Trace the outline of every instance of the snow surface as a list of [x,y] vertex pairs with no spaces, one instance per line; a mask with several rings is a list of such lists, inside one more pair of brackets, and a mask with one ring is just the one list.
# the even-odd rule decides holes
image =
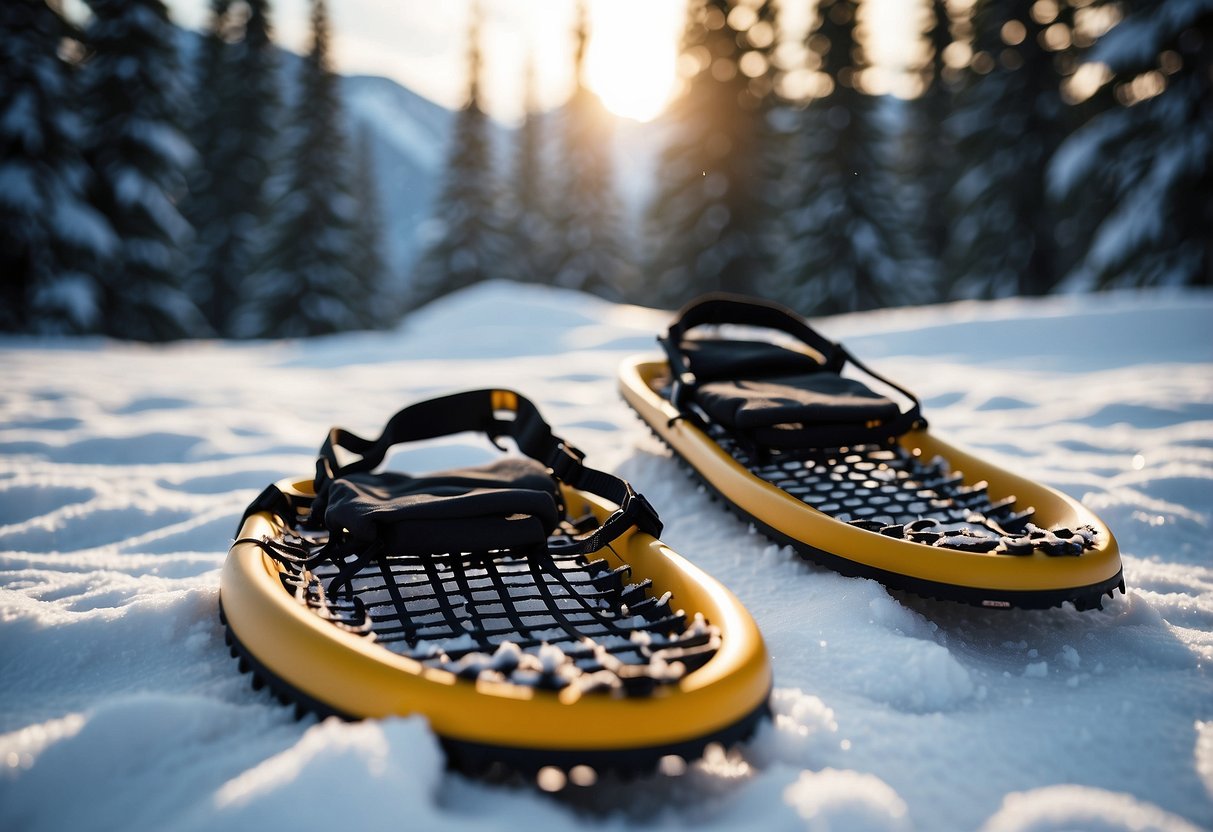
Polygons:
[[[649,349],[668,315],[554,290],[492,283],[434,304],[393,332],[245,345],[204,342],[155,347],[90,340],[0,338],[0,829],[146,829],[559,829],[1060,830],[1189,830],[1213,827],[1213,546],[1213,295],[1188,292],[969,303],[832,318],[820,326],[873,366],[919,391],[936,431],[1081,498],[1107,521],[1121,542],[1129,591],[1097,611],[998,612],[918,599],[806,564],[725,514],[691,483],[616,397],[613,375],[621,357]],[[219,569],[241,510],[268,481],[311,471],[312,455],[332,423],[370,434],[408,401],[461,388],[503,385],[519,388],[596,464],[629,477],[662,512],[667,542],[725,581],[754,613],[766,637],[776,675],[775,721],[736,754],[714,754],[679,777],[659,776],[548,795],[522,784],[486,784],[444,771],[439,746],[420,717],[354,724],[299,722],[235,671],[215,615]],[[488,443],[466,435],[397,453],[392,464],[420,468],[488,459]]]

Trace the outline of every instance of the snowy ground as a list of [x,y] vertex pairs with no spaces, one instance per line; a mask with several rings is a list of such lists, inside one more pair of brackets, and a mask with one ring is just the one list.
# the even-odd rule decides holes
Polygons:
[[[436,304],[394,333],[251,345],[200,343],[154,348],[88,340],[0,340],[0,829],[387,829],[726,828],[841,830],[1190,830],[1213,825],[1213,294],[1139,295],[955,305],[826,319],[821,327],[879,369],[920,392],[936,430],[1083,499],[1118,534],[1130,592],[1099,611],[994,612],[903,596],[805,564],[725,515],[690,483],[617,398],[612,379],[622,356],[649,349],[666,315],[559,292],[496,284]],[[502,385],[521,389],[595,463],[629,477],[661,511],[669,543],[730,585],[763,627],[775,668],[777,720],[738,754],[697,764],[685,777],[610,783],[553,798],[521,786],[487,785],[445,772],[435,742],[420,718],[358,724],[296,722],[264,692],[253,693],[228,656],[215,612],[220,565],[241,509],[269,480],[311,470],[312,455],[332,423],[373,435],[400,405],[447,390]],[[488,458],[487,443],[466,435],[435,449],[403,452],[394,464],[420,467]]]

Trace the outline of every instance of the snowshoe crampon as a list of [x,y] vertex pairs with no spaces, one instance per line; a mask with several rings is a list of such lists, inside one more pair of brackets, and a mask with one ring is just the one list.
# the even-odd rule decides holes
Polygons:
[[[766,713],[771,674],[762,639],[751,616],[728,590],[660,542],[660,520],[645,499],[618,477],[586,467],[579,452],[553,434],[531,402],[509,390],[481,390],[423,402],[399,412],[374,442],[334,428],[321,450],[315,477],[273,484],[249,507],[221,575],[221,610],[234,654],[244,669],[300,711],[354,718],[422,714],[438,734],[453,765],[474,772],[503,765],[510,771],[541,772],[540,784],[591,779],[599,772],[677,769],[711,743],[731,744],[747,736]],[[480,431],[495,443],[509,436],[527,458],[503,458],[492,464],[421,476],[375,471],[392,445],[463,431]]]
[[[914,394],[873,373],[838,344],[821,337],[802,317],[772,303],[716,294],[687,305],[662,339],[666,358],[635,357],[621,366],[620,385],[625,401],[713,493],[774,540],[846,575],[875,578],[891,588],[994,608],[1047,608],[1071,601],[1078,609],[1095,608],[1124,585],[1117,543],[1108,528],[1079,502],[1055,490],[999,468],[932,435]],[[848,366],[869,378],[887,395],[842,372]]]

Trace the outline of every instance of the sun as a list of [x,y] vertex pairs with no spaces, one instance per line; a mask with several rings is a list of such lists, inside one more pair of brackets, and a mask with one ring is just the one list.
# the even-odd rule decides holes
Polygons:
[[650,58],[626,62],[607,58],[597,62],[589,60],[587,83],[598,95],[607,109],[619,116],[643,122],[653,119],[664,110],[673,88],[673,62],[665,62]]
[[653,119],[665,109],[673,92],[676,76],[678,16],[672,17],[673,27],[664,19],[670,15],[660,15],[654,21],[654,11],[665,5],[643,0],[615,0],[609,3],[595,3],[592,8],[592,30],[586,58],[586,83],[600,98],[606,108],[616,115],[644,122]]

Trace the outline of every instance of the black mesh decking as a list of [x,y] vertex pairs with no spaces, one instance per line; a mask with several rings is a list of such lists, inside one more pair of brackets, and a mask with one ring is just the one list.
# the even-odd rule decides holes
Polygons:
[[917,543],[968,551],[1027,556],[1038,549],[1050,555],[1079,555],[1094,545],[1096,533],[1093,527],[1042,529],[1031,523],[1033,508],[1017,509],[1015,497],[993,502],[983,481],[970,486],[963,484],[963,473],[950,471],[946,459],[921,460],[899,445],[860,445],[848,448],[818,449],[790,452],[773,450],[759,454],[745,448],[722,429],[713,425],[708,434],[748,470],[823,513],[866,530]]
[[365,561],[346,586],[333,580],[352,558],[341,560],[319,556],[327,539],[320,533],[298,528],[279,541],[266,541],[262,546],[284,566],[283,586],[318,615],[341,627],[367,636],[389,650],[466,678],[504,681],[549,689],[577,686],[582,692],[601,690],[629,696],[648,694],[656,685],[675,681],[707,661],[719,647],[719,631],[697,614],[691,619],[673,606],[670,592],[653,598],[649,580],[631,583],[627,565],[612,569],[605,560],[559,552],[576,528],[566,522],[545,551],[523,553],[500,550],[492,552],[401,556],[382,553]]

